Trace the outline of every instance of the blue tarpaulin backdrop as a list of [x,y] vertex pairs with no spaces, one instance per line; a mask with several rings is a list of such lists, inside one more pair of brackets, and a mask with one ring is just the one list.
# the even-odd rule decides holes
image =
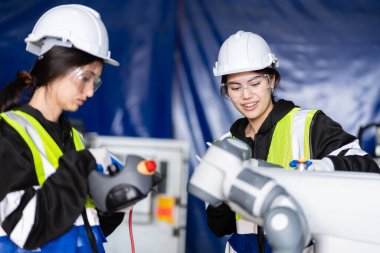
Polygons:
[[[69,115],[74,118],[83,120],[86,132],[97,132],[102,135],[114,135],[138,137],[174,138],[187,140],[191,145],[190,153],[191,171],[196,163],[195,154],[202,155],[206,149],[205,142],[213,140],[229,130],[229,125],[240,116],[227,100],[220,95],[218,86],[220,79],[213,77],[212,70],[220,45],[230,35],[239,30],[252,31],[265,38],[280,59],[281,87],[275,96],[292,100],[297,104],[306,108],[318,108],[337,121],[350,133],[356,135],[360,126],[380,121],[380,2],[371,0],[336,0],[332,1],[320,0],[303,1],[299,0],[276,1],[272,0],[157,0],[69,1],[36,1],[6,0],[0,2],[0,57],[1,61],[0,80],[1,87],[14,79],[16,71],[30,69],[35,57],[25,51],[24,39],[31,31],[38,18],[48,9],[59,4],[74,3],[85,4],[99,11],[108,29],[112,56],[122,64],[119,68],[106,66],[102,77],[104,84],[92,99],[76,113]],[[218,239],[208,230],[205,220],[204,205],[201,201],[189,196],[186,251],[190,253],[201,252],[224,252],[224,238]]]

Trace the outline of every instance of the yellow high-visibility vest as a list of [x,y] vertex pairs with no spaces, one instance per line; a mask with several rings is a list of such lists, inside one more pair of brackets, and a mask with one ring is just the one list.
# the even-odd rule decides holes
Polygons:
[[[277,122],[273,133],[267,158],[267,162],[279,165],[286,169],[290,169],[291,168],[289,164],[292,160],[305,159],[310,159],[310,126],[313,118],[317,110],[304,110],[296,107],[290,111],[287,115]],[[240,215],[236,214],[236,220],[243,219]]]
[[299,108],[294,108],[284,117],[277,123],[273,134],[268,154],[266,161],[275,164],[277,164],[285,168],[290,168],[289,164],[292,160],[305,159],[310,159],[310,128],[311,122],[317,110],[303,110]]
[[[17,131],[26,143],[31,151],[38,181],[40,186],[41,186],[50,175],[53,174],[58,167],[59,158],[63,155],[62,151],[50,135],[36,119],[27,113],[18,110],[14,110],[1,113],[0,116],[3,119],[12,127]],[[76,129],[72,128],[71,132],[75,148],[77,151],[82,150],[85,148],[83,137],[81,135]],[[93,208],[95,206],[90,198],[87,198],[86,207]]]

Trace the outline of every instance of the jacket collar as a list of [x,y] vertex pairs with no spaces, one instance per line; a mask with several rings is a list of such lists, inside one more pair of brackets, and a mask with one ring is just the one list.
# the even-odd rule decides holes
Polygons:
[[[274,103],[274,105],[273,109],[269,114],[258,131],[257,134],[265,135],[269,131],[274,128],[278,121],[280,120],[289,112],[295,107],[296,107],[294,103],[293,102],[282,99]],[[241,118],[234,122],[230,129],[232,135],[240,139],[242,139],[246,138],[245,135],[245,129],[248,124],[248,119],[246,118]]]

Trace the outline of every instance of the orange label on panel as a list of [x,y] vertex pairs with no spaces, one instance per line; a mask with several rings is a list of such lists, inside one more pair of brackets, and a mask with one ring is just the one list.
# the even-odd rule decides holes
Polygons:
[[158,200],[157,203],[156,214],[157,220],[162,221],[164,221],[172,224],[173,222],[174,224],[174,213],[175,203],[175,199],[174,197],[164,196],[160,196],[156,199]]

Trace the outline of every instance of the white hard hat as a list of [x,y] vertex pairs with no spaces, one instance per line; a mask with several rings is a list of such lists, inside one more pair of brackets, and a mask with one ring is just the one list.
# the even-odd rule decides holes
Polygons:
[[218,60],[215,64],[213,71],[215,76],[219,76],[224,75],[242,72],[260,70],[268,67],[277,68],[279,65],[279,60],[271,51],[268,45],[264,39],[258,35],[250,32],[238,31],[237,33],[230,36],[222,45],[219,52]]
[[111,54],[109,50],[108,33],[102,21],[99,13],[87,6],[75,4],[70,4],[68,5],[61,5],[51,9],[42,15],[34,27],[33,31],[28,36],[24,41],[27,43],[26,50],[27,51],[38,56],[42,55],[48,51],[54,46],[73,47],[100,58],[105,62],[115,66],[119,66],[118,62],[111,58]]

